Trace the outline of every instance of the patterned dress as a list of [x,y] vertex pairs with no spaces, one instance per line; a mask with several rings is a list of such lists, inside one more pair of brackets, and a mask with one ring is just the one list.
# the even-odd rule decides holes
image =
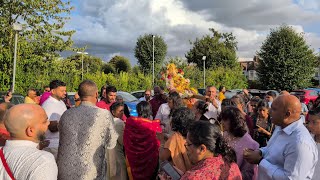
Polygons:
[[203,160],[199,162],[182,176],[180,180],[242,180],[241,172],[240,171],[237,164],[233,163],[230,165],[225,164],[221,155],[220,155],[216,157],[211,157]]

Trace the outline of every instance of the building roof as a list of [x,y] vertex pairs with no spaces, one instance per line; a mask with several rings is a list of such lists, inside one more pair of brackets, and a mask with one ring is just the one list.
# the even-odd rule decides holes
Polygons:
[[239,63],[244,62],[250,62],[254,61],[253,58],[247,58],[239,57],[238,60],[238,62],[241,62]]

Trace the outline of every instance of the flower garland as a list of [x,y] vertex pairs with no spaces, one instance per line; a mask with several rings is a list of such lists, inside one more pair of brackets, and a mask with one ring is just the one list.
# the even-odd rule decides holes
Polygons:
[[193,94],[197,94],[197,90],[195,88],[191,88],[190,85],[190,80],[183,77],[184,73],[182,69],[177,69],[175,65],[176,64],[171,63],[167,65],[166,72],[161,72],[161,79],[165,81],[166,82],[166,86],[169,91],[175,91],[179,93],[181,97],[186,98],[192,96]]

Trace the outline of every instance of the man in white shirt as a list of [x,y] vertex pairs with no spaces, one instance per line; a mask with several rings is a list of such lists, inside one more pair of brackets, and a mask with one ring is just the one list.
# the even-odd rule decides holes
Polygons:
[[45,110],[47,115],[50,122],[46,135],[47,139],[51,141],[48,147],[48,148],[43,149],[50,152],[57,158],[58,149],[59,143],[59,135],[58,126],[60,118],[62,115],[67,109],[65,104],[62,100],[66,95],[66,84],[63,82],[59,80],[54,80],[50,82],[51,95],[42,105],[43,109]]
[[[19,179],[28,180],[56,180],[58,172],[57,166],[53,155],[45,151],[38,150],[39,143],[45,139],[45,133],[48,127],[49,123],[46,113],[39,105],[31,104],[21,104],[13,107],[5,114],[4,121],[5,125],[11,136],[11,140],[7,140],[5,145],[2,149],[5,158],[0,163],[0,179],[13,179],[21,180]],[[4,164],[8,164],[6,169]]]
[[[212,86],[208,86],[206,89],[206,101],[210,103],[208,107],[208,111],[203,115],[205,116],[209,119],[213,119],[217,120],[217,118],[221,111],[221,103],[217,98],[217,91],[216,87]],[[213,123],[211,120],[209,121]]]
[[271,120],[276,126],[272,136],[268,143],[267,147],[264,147],[257,150],[252,150],[246,149],[244,152],[244,158],[249,162],[253,164],[259,164],[258,177],[259,180],[284,179],[295,179],[293,180],[311,179],[314,173],[316,164],[318,160],[318,152],[317,147],[313,139],[301,120],[300,121],[301,104],[298,98],[292,95],[281,95],[274,100],[271,106]]

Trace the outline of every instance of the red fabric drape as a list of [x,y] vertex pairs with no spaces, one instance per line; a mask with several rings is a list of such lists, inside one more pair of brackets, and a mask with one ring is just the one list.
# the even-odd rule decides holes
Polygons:
[[132,179],[137,180],[147,180],[151,179],[158,165],[159,155],[159,149],[160,143],[156,137],[156,132],[161,132],[162,130],[160,126],[160,120],[150,120],[145,118],[137,117],[129,117],[126,122],[123,139],[125,152],[126,156],[129,175]]

